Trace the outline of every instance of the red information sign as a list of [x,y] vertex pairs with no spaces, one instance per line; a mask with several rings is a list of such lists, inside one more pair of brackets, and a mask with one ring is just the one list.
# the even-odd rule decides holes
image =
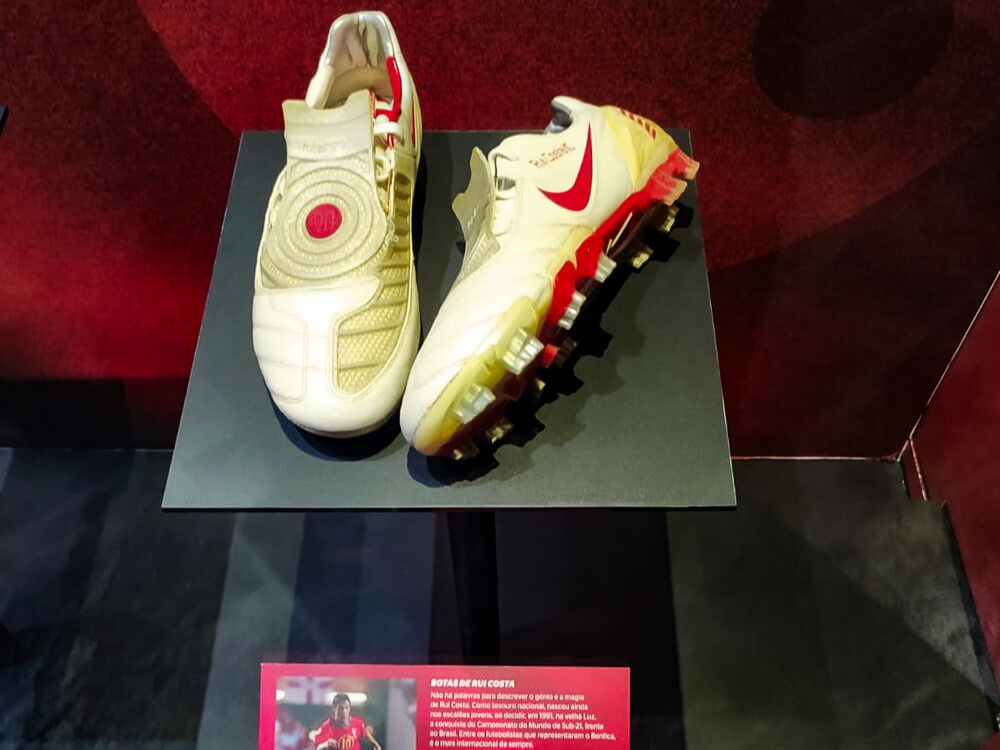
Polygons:
[[307,664],[262,664],[259,750],[416,750],[433,749],[582,750],[609,750],[629,748],[629,670],[625,668],[420,666]]

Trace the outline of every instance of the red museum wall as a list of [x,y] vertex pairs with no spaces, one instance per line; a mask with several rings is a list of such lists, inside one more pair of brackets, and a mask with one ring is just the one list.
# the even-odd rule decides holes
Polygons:
[[[427,128],[542,128],[549,99],[558,92],[624,106],[669,126],[689,127],[702,168],[699,184],[733,451],[737,455],[886,455],[898,451],[1000,266],[1000,223],[995,210],[1000,184],[1000,8],[991,0],[778,0],[599,3],[385,3],[419,87]],[[7,421],[0,428],[7,441],[26,438],[14,415],[33,385],[57,382],[67,387],[50,408],[53,419],[87,401],[103,420],[94,392],[122,395],[113,419],[132,426],[141,443],[170,443],[191,361],[239,135],[243,129],[280,128],[280,100],[302,95],[332,18],[355,5],[203,0],[180,5],[161,0],[10,0],[0,5],[0,100],[12,108],[0,146],[0,221],[4,290],[0,298],[0,376],[5,379]]]
[[994,288],[930,403],[913,436],[912,445],[917,458],[924,491],[929,500],[943,502],[947,505],[996,675],[1000,673],[1000,562],[1000,463],[997,458],[1000,445],[1000,331],[1000,293]]

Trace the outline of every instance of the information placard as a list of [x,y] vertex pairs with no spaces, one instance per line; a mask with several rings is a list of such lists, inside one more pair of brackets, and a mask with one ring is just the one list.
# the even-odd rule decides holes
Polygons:
[[329,664],[262,664],[259,750],[412,750],[434,748],[549,750],[609,750],[629,747],[629,672],[628,668],[558,667],[497,667]]

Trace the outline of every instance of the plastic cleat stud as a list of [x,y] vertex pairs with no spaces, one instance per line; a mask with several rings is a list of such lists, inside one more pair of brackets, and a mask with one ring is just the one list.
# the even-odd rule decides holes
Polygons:
[[560,352],[560,348],[552,344],[546,344],[543,350],[541,364],[545,367],[550,367],[557,358]]
[[504,438],[513,428],[513,423],[506,418],[502,418],[486,431],[485,436],[491,444],[495,444]]
[[657,227],[659,231],[665,234],[670,232],[675,222],[679,209],[676,205],[669,206],[665,216]]
[[462,460],[472,458],[478,455],[480,451],[477,445],[474,442],[470,441],[453,449],[450,454],[452,459],[457,460]]
[[468,424],[486,409],[496,398],[494,393],[488,388],[479,384],[473,384],[464,394],[454,408],[454,414],[457,419],[464,424]]
[[560,269],[556,275],[553,287],[552,301],[546,318],[548,322],[555,324],[562,318],[567,306],[572,303],[576,287],[576,268],[572,262],[567,261]]
[[544,381],[539,378],[535,378],[532,384],[533,391],[536,396],[541,395],[544,390],[545,390],[546,384]]
[[641,269],[651,257],[652,252],[645,248],[638,252],[632,257],[631,262],[632,267],[637,270]]
[[543,349],[543,344],[525,329],[521,328],[517,330],[511,339],[502,358],[503,366],[514,375],[520,375],[524,369],[534,360]]
[[577,317],[586,299],[585,295],[575,290],[570,301],[558,323],[559,327],[566,329],[570,329]]
[[602,283],[607,279],[614,270],[616,266],[616,262],[607,255],[602,253],[597,262],[597,268],[594,274],[594,278],[597,282]]
[[552,364],[558,367],[566,361],[576,348],[576,341],[569,338],[562,342],[562,346],[559,347],[552,356]]

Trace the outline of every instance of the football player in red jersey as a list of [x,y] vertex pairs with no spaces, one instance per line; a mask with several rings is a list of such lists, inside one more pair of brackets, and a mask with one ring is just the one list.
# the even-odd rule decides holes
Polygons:
[[343,693],[339,693],[334,696],[331,706],[331,717],[322,723],[319,728],[310,733],[310,738],[317,750],[361,750],[361,739],[371,744],[375,750],[382,750],[380,743],[375,739],[371,726],[365,725],[361,717],[351,717],[351,702],[349,696]]

